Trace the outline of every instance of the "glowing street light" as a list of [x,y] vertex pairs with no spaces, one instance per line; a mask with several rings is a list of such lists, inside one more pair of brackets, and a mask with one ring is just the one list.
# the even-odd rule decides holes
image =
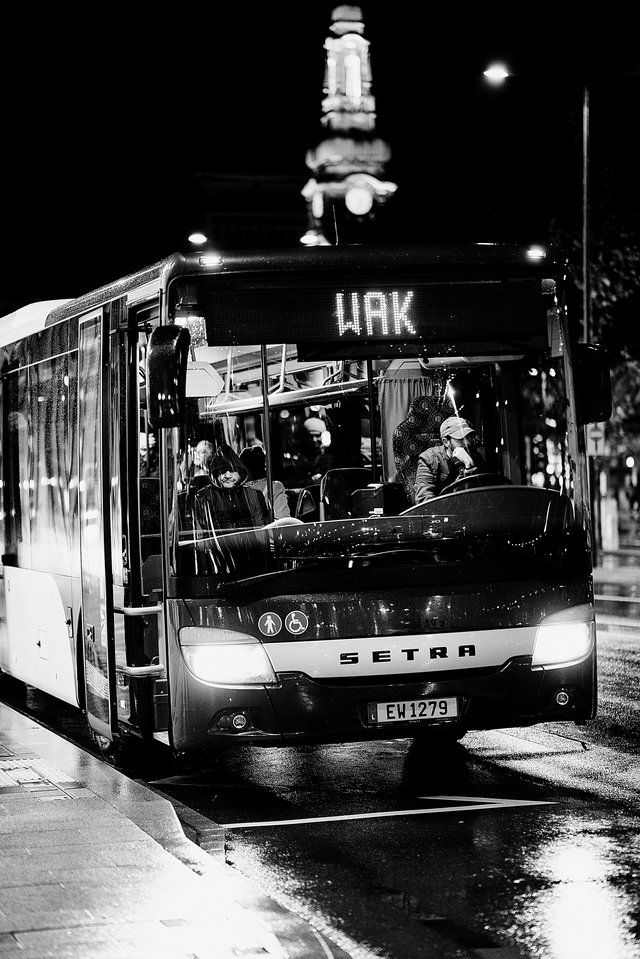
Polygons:
[[504,65],[496,63],[492,65],[484,71],[483,75],[493,84],[500,84],[510,76],[510,73]]

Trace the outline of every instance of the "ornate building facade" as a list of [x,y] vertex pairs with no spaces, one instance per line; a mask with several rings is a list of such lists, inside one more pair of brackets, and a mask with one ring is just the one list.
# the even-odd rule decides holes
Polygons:
[[389,145],[376,135],[376,118],[368,40],[364,36],[364,25],[361,8],[343,4],[333,9],[330,33],[325,42],[326,57],[321,118],[322,136],[318,143],[307,152],[306,163],[312,175],[302,190],[307,206],[307,232],[301,240],[311,245],[347,242],[361,242],[366,239],[379,211],[395,193],[397,185],[383,178],[392,153]]

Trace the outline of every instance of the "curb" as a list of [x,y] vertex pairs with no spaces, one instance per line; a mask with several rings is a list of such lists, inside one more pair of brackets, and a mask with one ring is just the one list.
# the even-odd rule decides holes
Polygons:
[[225,864],[225,833],[223,827],[173,799],[172,803],[186,837],[217,861]]

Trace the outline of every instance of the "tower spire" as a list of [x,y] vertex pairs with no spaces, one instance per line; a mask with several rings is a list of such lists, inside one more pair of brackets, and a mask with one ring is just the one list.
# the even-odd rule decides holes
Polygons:
[[390,146],[376,135],[376,117],[369,52],[369,42],[364,36],[364,23],[360,6],[342,5],[333,9],[329,36],[325,40],[326,59],[325,66],[321,124],[324,134],[319,143],[307,152],[306,163],[312,175],[302,192],[307,204],[309,230],[301,240],[312,245],[329,243],[329,235],[336,243],[360,241],[375,218],[377,211],[397,189],[397,185],[382,179],[391,156]]

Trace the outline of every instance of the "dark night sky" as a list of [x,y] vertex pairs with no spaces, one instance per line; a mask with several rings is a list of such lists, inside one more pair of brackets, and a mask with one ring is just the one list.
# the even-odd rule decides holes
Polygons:
[[[57,8],[38,20],[36,35],[29,10],[11,15],[0,65],[3,93],[2,126],[2,313],[37,299],[76,296],[188,245],[175,225],[185,207],[194,175],[201,171],[292,174],[306,180],[305,154],[318,138],[325,42],[334,3],[301,1],[267,6],[235,3],[228,8],[177,7],[131,22],[131,15],[110,7],[85,24],[67,21]],[[580,213],[580,143],[582,82],[588,70],[591,83],[591,139],[595,187],[605,182],[623,208],[640,208],[638,187],[640,91],[633,19],[607,6],[608,21],[585,21],[584,7],[560,3],[517,8],[449,5],[437,13],[414,2],[375,3],[361,2],[370,49],[379,134],[388,141],[394,154],[386,176],[400,185],[394,203],[395,238],[545,240],[551,217],[563,216],[576,221]],[[492,88],[481,78],[482,68],[500,56],[521,75],[502,88]],[[560,21],[559,10],[576,14],[572,26]]]

